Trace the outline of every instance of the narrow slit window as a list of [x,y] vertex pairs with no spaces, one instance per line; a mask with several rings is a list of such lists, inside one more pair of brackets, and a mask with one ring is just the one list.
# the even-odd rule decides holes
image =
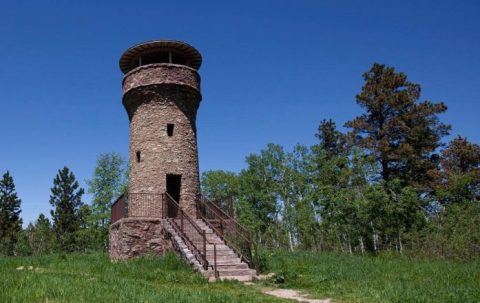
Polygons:
[[141,152],[140,151],[136,151],[136,161],[139,162],[141,161]]
[[174,124],[167,124],[167,134],[169,137],[173,136],[174,126]]

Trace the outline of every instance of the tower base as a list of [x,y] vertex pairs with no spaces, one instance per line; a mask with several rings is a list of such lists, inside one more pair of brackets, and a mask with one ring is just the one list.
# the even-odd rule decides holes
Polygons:
[[165,231],[164,226],[165,219],[142,217],[132,217],[128,218],[123,218],[110,225],[109,232],[109,257],[114,260],[125,260],[144,255],[164,255],[165,252],[172,249],[172,244],[169,238],[169,233]]

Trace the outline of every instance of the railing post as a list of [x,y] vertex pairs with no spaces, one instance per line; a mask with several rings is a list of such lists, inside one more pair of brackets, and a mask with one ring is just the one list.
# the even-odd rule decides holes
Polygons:
[[215,278],[218,278],[217,265],[217,257],[216,248],[216,244],[212,244],[214,245],[214,272]]
[[221,233],[223,237],[225,236],[224,233],[223,220],[220,216],[220,223]]
[[183,212],[181,208],[179,208],[181,221],[181,232],[184,233],[184,223],[183,216]]
[[128,215],[128,196],[124,194],[123,212],[123,217],[127,217]]
[[206,232],[204,229],[202,233],[203,237],[203,253],[204,265],[204,269],[207,270],[208,268],[207,262],[206,247]]

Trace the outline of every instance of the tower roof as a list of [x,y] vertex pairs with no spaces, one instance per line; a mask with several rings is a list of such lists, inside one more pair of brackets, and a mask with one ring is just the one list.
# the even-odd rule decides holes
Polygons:
[[157,51],[172,51],[180,54],[184,56],[186,60],[186,65],[195,69],[199,68],[202,62],[201,54],[192,46],[182,41],[170,40],[153,40],[140,43],[133,46],[126,50],[122,55],[119,62],[120,68],[125,75],[128,72],[138,66],[136,62],[140,55]]

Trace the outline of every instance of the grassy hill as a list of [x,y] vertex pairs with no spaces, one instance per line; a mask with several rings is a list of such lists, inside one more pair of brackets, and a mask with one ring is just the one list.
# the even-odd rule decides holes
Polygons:
[[[343,256],[302,252],[291,253],[273,252],[268,257],[270,270],[278,274],[278,280],[284,279],[284,283],[276,285],[273,281],[259,282],[250,286],[237,282],[208,283],[174,255],[170,254],[165,257],[148,257],[125,262],[112,263],[104,254],[80,255],[55,255],[35,257],[0,258],[0,302],[287,302],[262,294],[261,289],[267,287],[283,287],[303,290],[318,298],[334,298],[336,302],[480,302],[480,267],[478,262],[412,260],[400,257],[377,257]],[[16,270],[22,266],[24,270]]]
[[341,302],[452,302],[480,302],[480,260],[462,261],[433,260],[393,256],[368,257],[364,256],[344,256],[303,252],[290,253],[278,252],[269,256],[271,270],[277,273],[282,273],[285,277],[285,282],[281,287],[305,290],[314,296],[320,298],[334,298]]
[[[151,257],[138,259],[127,262],[112,263],[106,255],[95,254],[91,255],[61,255],[34,257],[6,258],[0,259],[0,302],[282,302],[261,294],[258,288],[246,286],[240,283],[207,283],[200,274],[193,273],[189,266],[171,253],[165,257]],[[24,270],[16,270],[20,266],[25,266]],[[30,265],[33,269],[29,270]]]

